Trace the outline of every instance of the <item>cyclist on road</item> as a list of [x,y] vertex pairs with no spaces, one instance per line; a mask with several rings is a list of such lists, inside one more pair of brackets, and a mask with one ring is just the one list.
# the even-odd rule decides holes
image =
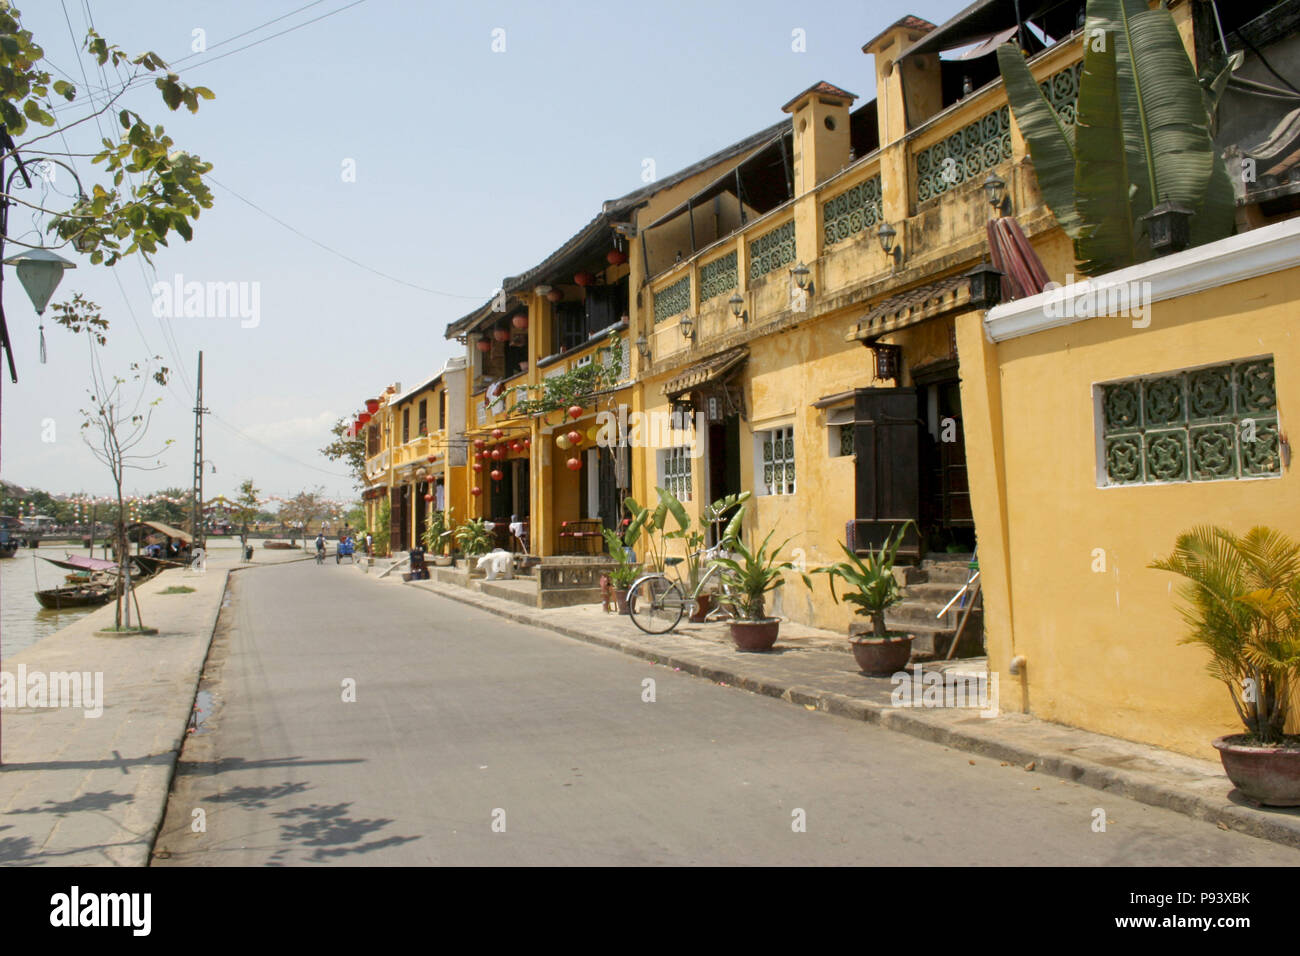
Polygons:
[[318,533],[316,540],[316,560],[318,564],[323,564],[325,556],[326,545],[323,531]]

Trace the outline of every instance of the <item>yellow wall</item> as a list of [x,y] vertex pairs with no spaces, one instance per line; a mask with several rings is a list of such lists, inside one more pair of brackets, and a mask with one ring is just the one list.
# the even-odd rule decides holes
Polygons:
[[[1205,673],[1206,652],[1177,644],[1186,629],[1177,612],[1177,576],[1146,567],[1154,558],[1168,556],[1179,533],[1199,524],[1219,524],[1238,532],[1263,523],[1300,538],[1300,481],[1290,470],[1277,478],[1098,488],[1093,384],[1272,354],[1283,433],[1287,410],[1300,404],[1300,343],[1295,336],[1295,300],[1300,294],[1300,268],[1153,304],[1149,328],[1133,328],[1130,319],[1104,316],[990,345],[976,313],[959,321],[963,408],[984,585],[990,669],[1006,674],[1011,657],[1023,654],[1028,664],[1023,698],[1015,678],[1003,676],[1003,706],[1021,706],[1040,717],[1212,759],[1211,738],[1241,730],[1225,688]],[[1098,549],[1104,552],[1105,570],[1096,572]]]

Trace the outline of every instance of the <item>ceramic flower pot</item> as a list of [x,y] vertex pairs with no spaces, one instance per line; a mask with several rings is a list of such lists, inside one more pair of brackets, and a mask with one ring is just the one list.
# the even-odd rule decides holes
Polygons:
[[860,671],[868,675],[881,676],[889,675],[903,669],[908,664],[911,654],[912,636],[903,634],[890,634],[883,638],[877,638],[869,633],[851,637],[852,651]]
[[738,650],[751,652],[763,652],[771,650],[778,637],[780,619],[767,619],[759,621],[732,620],[729,625],[731,637]]
[[1235,787],[1244,795],[1260,804],[1285,807],[1300,806],[1300,740],[1292,738],[1289,746],[1247,744],[1244,733],[1221,737],[1212,742],[1219,752],[1225,772]]

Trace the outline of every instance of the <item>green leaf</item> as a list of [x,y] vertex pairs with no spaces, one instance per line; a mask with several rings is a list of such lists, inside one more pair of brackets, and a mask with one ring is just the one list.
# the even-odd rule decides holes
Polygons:
[[63,96],[66,100],[71,101],[75,99],[76,95],[75,85],[61,79],[54,81],[53,88],[56,94]]
[[1116,65],[1116,43],[1112,34],[1099,38],[1091,36],[1084,43],[1084,64],[1076,110],[1076,160],[1074,180],[1076,207],[1082,223],[1075,245],[1081,271],[1088,275],[1096,275],[1129,265],[1136,260],[1134,241],[1136,230],[1132,218],[1127,186],[1129,182],[1126,160],[1123,121],[1119,111]]
[[1072,237],[1076,236],[1081,224],[1075,206],[1074,184],[1075,136],[1073,128],[1063,122],[1043,93],[1028,67],[1022,52],[1015,44],[1007,43],[998,48],[997,55],[1009,102],[1018,127],[1025,140],[1032,158],[1041,194],[1060,225]]

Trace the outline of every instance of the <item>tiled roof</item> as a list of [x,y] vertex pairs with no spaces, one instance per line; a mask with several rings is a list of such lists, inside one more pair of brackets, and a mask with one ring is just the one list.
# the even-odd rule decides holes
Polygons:
[[908,15],[901,18],[864,44],[861,50],[865,53],[879,40],[888,33],[899,28],[905,28],[924,33],[934,30],[936,26],[925,19],[912,15]]
[[797,95],[781,108],[785,112],[790,112],[793,105],[808,95],[812,94],[845,98],[851,101],[857,99],[858,96],[824,81],[820,81]]

